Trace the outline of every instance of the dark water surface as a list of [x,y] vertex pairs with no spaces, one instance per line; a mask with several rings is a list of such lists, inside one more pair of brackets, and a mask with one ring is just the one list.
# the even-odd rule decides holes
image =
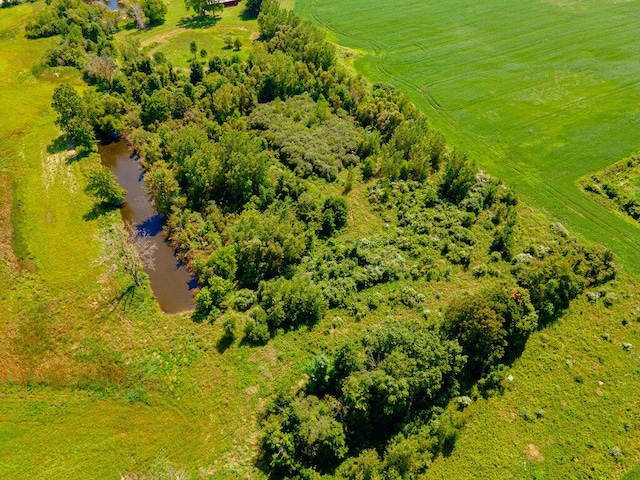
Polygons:
[[149,276],[151,283],[151,287],[163,311],[167,313],[177,313],[193,309],[195,305],[192,293],[196,285],[195,281],[184,266],[178,262],[173,250],[167,241],[162,231],[163,216],[156,213],[152,204],[144,190],[145,183],[142,170],[137,157],[130,155],[127,144],[123,139],[118,142],[98,147],[102,164],[108,167],[116,176],[120,185],[127,190],[123,206],[120,210],[124,221],[130,222],[142,233],[149,236],[156,247],[154,252],[155,264],[155,269],[151,270],[145,267],[145,271]]

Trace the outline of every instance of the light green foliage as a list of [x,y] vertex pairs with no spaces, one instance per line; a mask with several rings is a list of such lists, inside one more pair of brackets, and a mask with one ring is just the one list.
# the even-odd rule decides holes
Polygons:
[[166,3],[161,0],[143,0],[141,3],[142,8],[145,16],[148,20],[149,25],[153,26],[158,25],[164,23],[165,19],[168,9]]
[[85,105],[81,98],[70,84],[62,84],[55,89],[53,97],[52,106],[58,115],[56,123],[60,128],[65,129],[72,119],[79,117],[84,117],[85,111]]
[[279,279],[261,283],[258,290],[258,299],[260,304],[265,311],[268,325],[271,330],[275,330],[279,328],[296,328],[303,325],[313,325],[322,319],[327,308],[327,303],[320,288],[307,276],[297,276],[290,280]]
[[292,267],[301,259],[306,250],[303,234],[304,227],[290,211],[274,212],[260,215],[256,210],[245,210],[229,229],[229,234],[237,249],[239,270],[238,279],[242,285],[255,286],[262,280],[286,274],[291,271]]
[[363,134],[362,130],[351,122],[333,115],[326,109],[321,122],[316,114],[316,103],[307,95],[300,95],[287,100],[284,104],[276,103],[258,106],[249,116],[249,126],[261,131],[271,146],[282,150],[282,160],[300,176],[309,176],[314,174],[333,181],[342,169],[359,163],[357,152]]
[[87,192],[99,200],[103,202],[115,205],[121,203],[126,192],[118,183],[116,177],[108,168],[102,166],[98,166],[87,171]]

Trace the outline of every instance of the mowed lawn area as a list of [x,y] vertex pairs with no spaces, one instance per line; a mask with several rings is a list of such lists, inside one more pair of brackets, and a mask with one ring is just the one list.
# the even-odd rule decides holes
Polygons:
[[637,31],[640,24],[640,3],[601,0],[516,2],[511,0],[403,0],[391,3],[381,0],[296,0],[295,11],[330,30],[336,42],[362,52],[354,66],[371,81],[388,81],[402,90],[426,112],[433,126],[446,135],[449,144],[468,151],[481,167],[498,176],[516,189],[522,199],[547,211],[579,237],[605,245],[615,251],[625,269],[638,278],[640,274],[640,226],[600,206],[580,192],[576,182],[579,177],[600,169],[640,148],[640,44]]

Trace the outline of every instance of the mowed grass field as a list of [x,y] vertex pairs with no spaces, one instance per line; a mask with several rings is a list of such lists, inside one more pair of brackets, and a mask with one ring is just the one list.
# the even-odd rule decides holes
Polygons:
[[584,239],[602,244],[614,250],[625,269],[640,279],[640,226],[608,210],[578,191],[577,178],[598,170],[640,149],[640,43],[637,36],[640,23],[640,2],[597,0],[515,2],[511,0],[403,0],[391,3],[380,0],[296,0],[295,11],[329,30],[334,41],[361,52],[354,66],[371,81],[388,81],[406,93],[428,116],[433,126],[446,135],[449,144],[469,152],[479,165],[513,186],[524,201],[543,209]]

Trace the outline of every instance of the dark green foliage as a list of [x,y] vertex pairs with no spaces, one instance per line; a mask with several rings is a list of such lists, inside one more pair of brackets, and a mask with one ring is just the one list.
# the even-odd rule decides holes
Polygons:
[[305,240],[303,236],[304,227],[289,210],[262,214],[255,210],[245,210],[236,221],[229,228],[229,235],[237,249],[238,267],[238,279],[242,285],[255,287],[261,281],[289,273],[294,265],[299,262],[306,250]]
[[166,120],[170,117],[170,112],[169,103],[165,92],[160,90],[156,90],[149,96],[144,95],[142,101],[142,115],[141,117],[144,124],[148,126],[148,125]]
[[[300,394],[294,399],[281,398],[276,402],[267,420],[263,448],[265,459],[277,474],[288,475],[304,473],[309,468],[321,473],[328,473],[350,452],[373,446],[380,446],[420,411],[428,411],[447,402],[457,391],[456,378],[464,362],[459,346],[454,342],[443,341],[437,334],[412,321],[387,322],[372,338],[365,338],[366,349],[362,356],[368,358],[368,362],[361,361],[356,346],[346,346],[338,350],[333,361],[323,356],[316,357],[309,367],[310,380],[305,394]],[[390,459],[405,448],[395,449],[392,444],[387,451],[388,461],[385,467],[391,472],[399,463]],[[377,457],[367,456],[369,471],[385,468],[376,461]],[[354,463],[348,463],[339,470],[347,479]],[[304,423],[308,417],[301,412],[313,412],[314,427]],[[309,438],[318,439],[309,446]],[[325,395],[321,401],[316,395]],[[325,419],[322,414],[329,416],[332,420]],[[309,455],[310,447],[314,453]]]
[[530,299],[528,291],[522,288],[511,288],[503,287],[488,290],[478,294],[464,295],[450,303],[445,313],[445,321],[443,325],[444,334],[449,338],[456,339],[463,348],[463,352],[468,358],[466,368],[468,378],[473,381],[485,374],[500,361],[511,360],[519,356],[528,337],[538,326],[538,315]]
[[190,68],[191,70],[190,78],[190,82],[195,85],[203,81],[204,75],[204,69],[201,63],[196,60],[191,62]]
[[73,87],[67,84],[63,84],[55,88],[53,96],[52,106],[58,115],[55,123],[61,128],[66,128],[70,121],[77,117],[83,117],[85,113],[85,107],[84,103]]
[[85,120],[79,117],[75,117],[69,121],[65,128],[69,139],[77,150],[83,152],[96,150],[96,139],[92,125]]
[[182,199],[180,195],[180,188],[172,170],[170,170],[164,162],[158,162],[145,174],[145,179],[148,190],[154,200],[154,204],[157,212],[166,215],[170,213],[173,206],[178,206],[182,203]]
[[527,259],[516,261],[512,270],[518,283],[529,290],[532,302],[538,312],[542,323],[547,323],[557,318],[573,299],[587,287],[596,286],[615,278],[617,270],[612,253],[603,247],[582,245],[566,238],[565,232],[558,223],[551,227],[558,232],[558,242],[554,247],[554,254],[545,253],[533,250]]
[[264,148],[263,142],[244,132],[231,132],[223,135],[218,144],[217,155],[221,162],[214,174],[213,185],[213,194],[216,201],[234,210],[239,210],[254,196],[258,196],[263,188],[268,186],[267,172],[269,157],[263,152]]
[[323,316],[328,306],[320,288],[307,276],[297,276],[290,280],[282,278],[268,282],[262,282],[258,291],[259,302],[267,314],[267,322],[271,330],[282,328],[296,328],[302,325],[315,325]]
[[267,423],[262,446],[265,457],[271,469],[279,476],[305,472],[311,467],[315,467],[319,472],[328,473],[346,456],[348,451],[343,425],[335,419],[338,404],[330,399],[320,399],[314,396],[301,396],[291,399],[280,399],[275,407],[280,413],[277,420]]
[[497,230],[493,240],[490,246],[490,252],[499,252],[505,260],[510,261],[513,255],[514,243],[514,228],[516,224],[515,215],[511,215],[504,226],[501,229]]
[[328,197],[325,201],[322,211],[322,228],[321,232],[323,235],[328,237],[339,231],[346,226],[348,215],[348,208],[346,200],[341,197]]
[[247,0],[245,6],[245,11],[247,15],[248,16],[252,18],[256,18],[260,12],[261,7],[262,3],[262,0]]
[[467,194],[472,186],[475,182],[476,172],[475,164],[469,160],[466,154],[454,151],[447,160],[444,175],[440,189],[441,195],[456,204],[460,203]]
[[471,378],[479,378],[492,365],[502,358],[505,352],[507,333],[503,327],[504,320],[490,305],[482,295],[466,295],[456,300],[449,305],[445,313],[445,319],[444,329],[447,336],[457,340],[463,348],[463,352],[468,358],[466,367]]
[[[223,7],[222,3],[212,1],[204,0],[185,0],[185,5],[188,10],[192,10],[199,16],[203,16],[208,13],[212,13],[215,17],[217,13],[222,11],[224,7]],[[195,49],[194,54],[197,49]]]

